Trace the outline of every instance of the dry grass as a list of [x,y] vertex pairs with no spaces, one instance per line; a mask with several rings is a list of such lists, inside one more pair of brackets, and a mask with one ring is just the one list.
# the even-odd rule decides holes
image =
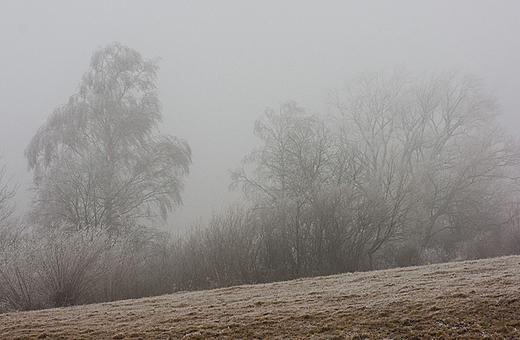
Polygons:
[[183,292],[164,296],[39,311],[0,314],[0,339],[204,339],[208,338],[231,339],[421,339],[465,338],[472,339],[491,338],[520,339],[520,257],[512,256],[487,260],[463,262],[305,279],[279,283],[235,287],[201,292]]

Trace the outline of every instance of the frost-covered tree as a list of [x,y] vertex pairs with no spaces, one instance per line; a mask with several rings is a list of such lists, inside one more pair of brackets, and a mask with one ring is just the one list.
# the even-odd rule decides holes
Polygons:
[[158,68],[156,60],[144,60],[138,52],[116,42],[99,49],[94,53],[88,71],[84,74],[77,93],[71,96],[67,104],[58,107],[32,139],[25,152],[29,168],[34,171],[35,198],[32,214],[34,221],[48,227],[61,222],[72,224],[78,229],[91,228],[103,228],[110,231],[118,232],[125,227],[146,220],[156,223],[166,218],[168,212],[181,203],[181,192],[184,186],[183,177],[188,174],[191,157],[191,151],[187,143],[169,135],[156,134],[157,126],[162,119],[161,108],[156,89],[156,72]]
[[[254,150],[244,159],[243,166],[232,172],[233,186],[242,184],[248,197],[272,203],[280,200],[295,199],[304,202],[310,202],[316,199],[315,195],[321,188],[334,182],[339,158],[337,151],[333,144],[335,140],[324,121],[319,117],[308,114],[305,109],[294,102],[286,102],[281,105],[279,114],[270,109],[265,110],[264,116],[255,122],[254,132],[263,142],[263,146]],[[247,173],[246,168],[250,165],[257,165],[251,173]]]
[[[331,265],[329,259],[341,257],[349,229],[352,225],[339,222],[340,208],[350,204],[352,192],[346,188],[352,185],[352,175],[355,171],[354,166],[348,160],[350,156],[341,146],[330,124],[322,117],[310,114],[293,102],[282,103],[279,114],[269,109],[255,124],[255,133],[263,142],[263,146],[254,150],[244,159],[243,166],[234,171],[232,175],[234,185],[240,185],[262,215],[259,231],[259,245],[260,261],[266,277],[274,276],[288,278],[306,275],[322,274],[342,271],[344,260]],[[254,168],[249,171],[251,164]]]
[[255,132],[264,144],[246,156],[242,167],[231,174],[235,184],[240,184],[256,208],[262,208],[265,215],[260,239],[264,244],[265,259],[284,260],[281,267],[293,270],[296,276],[328,273],[372,267],[376,256],[386,247],[425,249],[432,247],[455,253],[461,242],[476,239],[481,233],[498,231],[511,218],[507,208],[517,202],[518,184],[519,145],[496,128],[494,119],[498,111],[494,99],[485,92],[482,82],[473,76],[455,72],[418,77],[404,72],[388,72],[365,73],[349,81],[345,89],[333,97],[333,109],[328,116],[309,115],[304,109],[291,102],[283,104],[279,113],[269,110],[255,123]]
[[404,233],[406,238],[422,247],[427,247],[439,242],[453,246],[458,242],[473,237],[483,230],[490,230],[504,222],[503,210],[511,199],[515,199],[517,187],[513,178],[517,175],[514,169],[518,164],[520,155],[518,145],[497,128],[494,119],[498,113],[497,105],[492,97],[486,93],[482,81],[471,75],[455,72],[417,77],[407,73],[397,71],[392,73],[367,73],[348,83],[344,91],[336,97],[336,106],[342,121],[342,127],[345,143],[356,148],[357,161],[362,169],[359,183],[377,188],[385,202],[392,202],[392,211],[401,217],[398,231]]

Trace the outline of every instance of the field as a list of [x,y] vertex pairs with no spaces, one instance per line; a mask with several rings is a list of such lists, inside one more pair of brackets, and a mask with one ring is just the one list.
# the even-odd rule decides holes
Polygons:
[[302,279],[277,283],[234,287],[198,292],[183,292],[157,297],[37,311],[0,314],[0,339],[245,339],[442,339],[446,338],[489,339],[520,339],[520,256],[511,256],[492,259],[462,262]]

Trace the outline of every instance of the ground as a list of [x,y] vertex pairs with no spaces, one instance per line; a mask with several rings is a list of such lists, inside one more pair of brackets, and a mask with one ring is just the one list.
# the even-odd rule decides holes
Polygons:
[[38,311],[0,314],[0,339],[245,339],[501,339],[520,339],[520,255],[475,261],[455,262],[443,264],[312,278],[277,283],[234,287],[197,292],[182,292],[163,296]]

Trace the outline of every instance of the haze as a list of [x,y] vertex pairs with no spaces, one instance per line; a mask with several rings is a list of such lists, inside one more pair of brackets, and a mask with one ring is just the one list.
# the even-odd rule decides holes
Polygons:
[[78,2],[56,1],[4,1],[0,14],[0,152],[8,170],[21,185],[17,198],[20,211],[25,211],[30,199],[30,186],[32,174],[28,173],[23,151],[37,130],[58,105],[65,103],[75,93],[95,49],[115,41],[135,49],[147,59],[161,57],[158,83],[164,118],[159,131],[187,140],[193,150],[193,162],[183,198],[185,204],[172,214],[166,227],[172,231],[182,230],[239,199],[241,195],[227,191],[230,179],[228,170],[236,168],[244,156],[259,143],[253,133],[253,124],[267,106],[277,110],[281,102],[293,100],[312,111],[324,112],[327,102],[327,92],[361,71],[404,67],[415,72],[454,69],[470,72],[482,78],[502,108],[501,121],[505,129],[518,136],[520,127],[520,1],[313,1],[98,1]]

